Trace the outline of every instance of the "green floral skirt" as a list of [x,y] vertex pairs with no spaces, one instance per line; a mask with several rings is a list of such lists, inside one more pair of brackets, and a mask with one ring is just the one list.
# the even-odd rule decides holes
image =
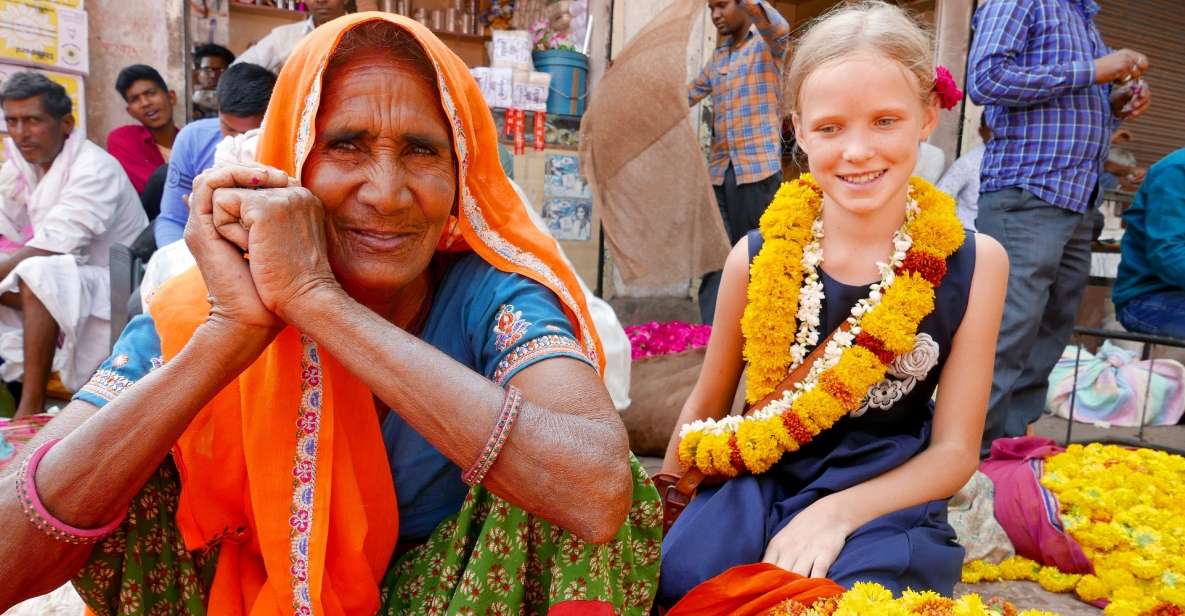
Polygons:
[[[568,532],[507,503],[479,486],[470,491],[459,512],[442,523],[425,543],[394,561],[383,582],[381,614],[543,614],[567,601],[596,601],[620,615],[647,615],[656,592],[662,539],[661,509],[656,491],[638,462],[631,456],[634,489],[630,515],[612,541],[599,545],[587,544]],[[174,466],[167,461],[133,501],[126,520],[117,532],[98,543],[88,563],[72,583],[97,616],[134,615],[206,615],[207,592],[213,582],[218,550],[187,552],[174,518],[181,486]]]

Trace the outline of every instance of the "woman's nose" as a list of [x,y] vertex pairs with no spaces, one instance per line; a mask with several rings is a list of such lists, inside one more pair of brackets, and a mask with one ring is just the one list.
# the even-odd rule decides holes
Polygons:
[[366,180],[359,189],[358,194],[359,201],[380,213],[387,214],[395,212],[410,206],[414,202],[408,181],[408,174],[397,161],[381,160],[374,163],[368,171]]

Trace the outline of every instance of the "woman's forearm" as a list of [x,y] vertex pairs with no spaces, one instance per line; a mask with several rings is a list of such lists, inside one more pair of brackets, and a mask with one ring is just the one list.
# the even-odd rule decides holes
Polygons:
[[[516,505],[552,521],[589,540],[609,540],[628,511],[631,488],[628,464],[628,444],[624,428],[594,370],[574,360],[556,360],[535,365],[519,373],[512,382],[523,391],[524,405],[503,451],[483,484]],[[294,325],[313,338],[434,447],[463,469],[476,461],[495,425],[506,392],[501,387],[379,316],[338,289],[315,290],[316,297],[301,303],[302,309],[291,311]],[[573,369],[589,378],[567,378]]]
[[[29,449],[50,438],[63,439],[47,452],[37,469],[35,482],[38,495],[52,515],[77,528],[96,528],[118,517],[152,474],[196,413],[258,355],[260,344],[244,343],[242,335],[223,339],[234,332],[202,326],[179,356],[141,379],[100,410],[85,402],[75,401],[45,427]],[[0,480],[0,534],[6,538],[0,544],[0,588],[0,610],[7,600],[50,580],[60,585],[82,565],[90,548],[57,542],[32,525],[24,516],[16,497],[15,475]]]
[[883,515],[928,502],[950,497],[963,487],[978,465],[978,451],[964,450],[955,445],[932,444],[927,449],[900,466],[873,479],[827,496],[822,499],[835,515],[836,519],[850,534],[865,524]]

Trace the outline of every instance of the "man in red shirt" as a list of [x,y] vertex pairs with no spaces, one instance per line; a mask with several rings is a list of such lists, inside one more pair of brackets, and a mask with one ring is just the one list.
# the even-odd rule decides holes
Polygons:
[[127,103],[126,111],[139,123],[123,126],[112,130],[107,139],[107,151],[120,162],[138,193],[143,191],[150,175],[159,167],[168,162],[174,140],[179,130],[173,122],[173,107],[176,101],[176,93],[169,89],[158,71],[147,65],[138,64],[124,68],[119,74],[116,81],[116,89]]

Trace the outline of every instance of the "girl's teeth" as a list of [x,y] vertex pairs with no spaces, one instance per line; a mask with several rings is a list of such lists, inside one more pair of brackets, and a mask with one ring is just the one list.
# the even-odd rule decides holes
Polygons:
[[882,172],[873,172],[855,176],[846,176],[845,179],[850,182],[855,183],[865,183],[873,180],[879,177]]

